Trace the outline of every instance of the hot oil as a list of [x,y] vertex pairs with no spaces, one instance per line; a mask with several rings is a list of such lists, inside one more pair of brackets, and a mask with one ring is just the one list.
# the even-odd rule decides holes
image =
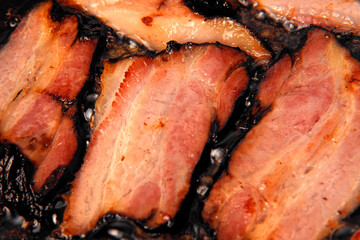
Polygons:
[[[263,12],[254,10],[250,7],[234,6],[235,2],[217,1],[187,0],[186,4],[195,11],[210,18],[218,16],[225,16],[233,18],[249,27],[252,31],[273,54],[273,62],[266,66],[258,66],[252,61],[245,62],[250,80],[246,89],[237,100],[231,117],[223,129],[218,129],[217,122],[213,123],[211,132],[207,143],[192,176],[190,189],[175,218],[166,224],[155,229],[147,229],[141,221],[136,221],[113,213],[109,213],[99,220],[97,226],[84,237],[90,239],[215,239],[216,235],[201,218],[201,211],[204,203],[213,185],[220,176],[226,172],[231,154],[247,133],[262,118],[263,111],[254,111],[258,106],[256,100],[257,91],[264,71],[285,53],[294,53],[302,47],[305,41],[308,29],[304,29],[292,22],[281,23],[273,21]],[[114,61],[137,55],[154,56],[153,52],[149,51],[144,47],[107,27],[95,18],[86,16],[72,9],[64,9],[60,6],[55,4],[52,13],[53,19],[59,21],[64,15],[75,14],[79,20],[79,33],[78,38],[95,38],[99,41],[92,61],[89,77],[75,104],[79,110],[76,114],[76,127],[80,146],[75,157],[70,166],[64,169],[55,185],[45,195],[37,194],[32,190],[30,181],[34,170],[29,162],[13,144],[0,144],[0,179],[1,186],[0,237],[7,236],[17,238],[42,239],[48,236],[55,238],[63,238],[61,232],[57,229],[62,220],[62,216],[66,206],[66,201],[60,196],[70,190],[70,184],[76,172],[80,169],[87,145],[91,137],[91,125],[95,109],[95,103],[101,91],[100,82],[100,76],[103,70],[102,62],[105,58]],[[26,12],[32,8],[37,1],[28,1],[22,5],[16,2],[5,1],[3,9],[8,9],[1,12],[0,25],[0,44],[5,44],[11,33]],[[335,231],[328,239],[348,239],[360,225],[358,210],[344,219],[344,227]],[[349,49],[355,58],[360,59],[359,46],[360,42],[359,38],[351,35],[337,35],[337,40]]]
[[8,40],[11,34],[18,25],[24,15],[31,9],[39,2],[42,0],[16,0],[12,1],[6,0],[0,2],[0,47],[4,45]]

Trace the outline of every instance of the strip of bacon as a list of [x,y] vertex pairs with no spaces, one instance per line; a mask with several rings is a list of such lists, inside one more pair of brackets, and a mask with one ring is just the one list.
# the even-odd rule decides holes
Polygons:
[[284,71],[283,68],[291,68],[291,61],[286,57],[274,66],[260,90],[258,98],[266,102],[263,106],[271,104],[271,109],[258,125],[253,128],[239,145],[231,158],[228,171],[214,186],[205,204],[202,215],[212,228],[216,230],[218,239],[319,239],[329,232],[345,214],[350,213],[359,202],[360,153],[357,146],[360,142],[360,114],[358,110],[360,106],[360,64],[350,57],[349,53],[336,42],[333,36],[319,30],[313,30],[309,35],[305,46],[297,56],[291,71]]
[[251,34],[249,30],[235,21],[227,18],[221,18],[207,19],[193,12],[185,6],[181,0],[169,0],[133,1],[117,0],[113,1],[95,0],[90,1],[86,0],[58,0],[62,4],[78,8],[86,12],[99,18],[111,27],[130,38],[141,43],[154,50],[160,51],[166,48],[166,44],[170,41],[175,41],[182,44],[187,42],[200,43],[212,43],[219,42],[225,45],[233,47],[238,47],[258,61],[267,62],[271,56],[255,36]]
[[351,236],[350,240],[360,240],[360,230],[358,230]]
[[24,18],[12,35],[8,43],[0,52],[0,137],[1,141],[7,141],[18,145],[23,154],[33,162],[40,172],[35,172],[34,183],[34,189],[40,189],[52,172],[60,166],[67,165],[72,159],[77,147],[77,138],[73,123],[70,118],[72,114],[63,115],[63,103],[55,98],[59,98],[68,101],[74,100],[86,81],[95,45],[95,40],[77,40],[77,20],[75,16],[67,17],[60,22],[56,22],[51,19],[50,12],[52,5],[50,1],[40,4]]
[[[234,105],[235,96],[224,97],[225,93],[232,92],[238,93],[246,88],[248,77],[243,67],[237,68],[246,58],[244,54],[230,48],[207,45],[201,46],[183,47],[170,53],[163,53],[153,59],[142,57],[126,60],[113,64],[105,62],[105,68],[101,78],[103,91],[96,105],[96,109],[103,109],[95,115],[95,128],[84,163],[75,179],[62,225],[63,232],[67,235],[75,235],[84,234],[93,228],[100,217],[109,212],[116,213],[139,220],[144,220],[147,227],[156,227],[169,221],[174,217],[189,188],[192,171],[200,157],[209,134],[211,124],[218,116],[223,115],[222,119],[228,118],[231,112],[226,109]],[[232,101],[225,104],[221,101]],[[223,119],[220,124],[225,125]]]
[[290,20],[301,26],[315,25],[323,27],[329,30],[333,30],[339,32],[351,32],[359,35],[360,23],[360,4],[358,0],[307,0],[303,1],[289,0],[250,0],[256,8],[263,9],[272,17],[283,21]]

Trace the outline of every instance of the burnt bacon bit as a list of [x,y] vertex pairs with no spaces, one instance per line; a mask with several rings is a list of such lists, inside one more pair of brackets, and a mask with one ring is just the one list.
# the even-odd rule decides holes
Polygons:
[[13,1],[1,1],[0,4],[0,33],[1,31],[0,38],[0,47],[2,47],[8,40],[11,34],[17,27],[22,20],[23,16],[32,8],[38,3],[42,0],[15,0]]
[[148,16],[141,18],[141,21],[147,26],[152,26],[152,24],[153,18],[149,16]]
[[8,43],[0,50],[0,85],[1,89],[0,100],[0,138],[1,142],[7,141],[16,144],[27,158],[35,165],[36,169],[34,177],[34,187],[37,191],[42,187],[46,180],[56,168],[67,165],[73,158],[77,145],[77,138],[72,117],[75,105],[71,106],[76,97],[86,81],[96,41],[89,39],[77,40],[77,18],[73,16],[66,16],[59,23],[52,20],[50,14],[52,3],[48,1],[40,4],[24,18],[12,35]]
[[193,12],[185,6],[182,0],[178,0],[169,2],[161,0],[147,1],[138,1],[131,3],[120,0],[118,0],[110,4],[101,3],[97,0],[59,0],[60,4],[77,8],[82,10],[91,15],[97,16],[108,25],[118,31],[122,32],[128,37],[145,45],[151,49],[158,51],[164,50],[168,41],[175,41],[181,44],[189,42],[197,43],[201,44],[207,42],[212,43],[219,42],[225,45],[239,48],[255,59],[259,63],[266,64],[272,55],[262,46],[257,38],[245,27],[239,23],[229,18],[223,17],[208,19]]
[[[264,40],[265,38],[265,42],[261,42],[266,46],[270,46],[274,52],[281,52],[284,48],[288,48],[292,52],[297,49],[302,45],[303,41],[298,39],[303,37],[307,30],[298,35],[291,26],[286,29],[278,26],[281,24],[273,24],[273,21],[269,26],[268,22],[270,19],[264,11],[259,11],[254,8],[236,9],[236,4],[232,4],[233,9],[230,9],[228,4],[219,12],[219,6],[216,6],[208,11],[213,11],[213,12],[211,17],[224,16],[230,16],[251,29],[251,31]],[[1,172],[6,167],[9,170],[10,163],[3,164],[3,162],[14,160],[11,155],[14,152],[13,147],[8,144],[0,145],[0,166],[4,168],[0,170],[1,186],[10,186],[2,192],[0,206],[6,205],[9,203],[18,206],[22,214],[35,214],[37,217],[44,213],[39,210],[42,207],[36,206],[36,196],[29,194],[32,191],[28,184],[32,178],[32,174],[27,174],[33,167],[31,163],[28,163],[18,168],[18,164],[13,164],[12,169],[11,180],[3,180],[6,170]],[[71,144],[72,140],[76,140],[76,133],[74,128],[70,128],[73,123],[72,114],[66,110],[69,104],[72,112],[74,109],[74,101],[69,96],[71,95],[75,96],[77,94],[59,89],[55,89],[48,85],[46,92],[42,92],[42,94],[49,95],[57,95],[51,99],[49,97],[49,104],[59,101],[64,101],[62,108],[62,115],[63,117],[58,128],[62,125],[66,126],[67,131],[61,132],[62,133],[49,138],[45,135],[39,136],[40,140],[39,141],[35,138],[30,139],[28,147],[32,150],[35,150],[37,145],[41,146],[42,149],[47,149],[48,143],[50,141],[56,142],[64,136],[66,141]],[[288,77],[288,75],[291,71],[291,61],[289,57],[284,57],[269,71],[265,75],[265,80],[262,84],[257,99],[260,103],[259,108],[255,108],[252,113],[254,114],[263,111],[264,115],[274,107],[270,105],[276,97],[277,90],[271,90],[281,88],[282,84]],[[144,232],[142,236],[138,236],[134,231],[133,226],[123,222],[124,219],[118,215],[109,215],[113,216],[113,222],[109,221],[104,223],[104,229],[107,233],[108,238],[101,235],[87,235],[87,239],[102,238],[107,239],[111,237],[117,239],[126,238],[133,239],[149,239],[150,235],[156,239],[158,235],[160,239],[168,239],[170,235],[175,239],[177,235],[177,229],[172,228],[173,224],[170,229],[164,228],[153,230],[155,231],[144,230],[154,233],[148,235]],[[116,35],[115,44],[109,36],[107,43],[106,58],[113,59],[118,59],[136,55],[148,55],[149,53],[145,48],[141,48],[141,52],[137,50],[139,45],[133,41],[123,37],[112,31],[111,37]],[[224,86],[223,90],[220,96],[229,100],[220,101],[219,108],[226,109],[230,112],[232,110],[231,99],[236,97],[242,90],[242,86],[247,80],[247,76],[242,75],[241,72],[246,70],[243,68],[239,68],[230,74],[235,78],[232,85],[229,77],[225,84],[229,84],[229,88]],[[27,234],[23,228],[21,231],[15,231],[9,230],[7,223],[3,225],[3,221],[8,221],[9,218],[5,208],[5,211],[0,213],[0,238],[36,238],[34,233],[39,233],[39,230],[43,234],[41,238],[45,238],[50,232],[47,232],[48,229],[43,225],[40,226],[36,219],[28,227],[33,234],[27,235],[19,235],[21,234]],[[342,35],[337,35],[338,40],[349,48],[350,51],[353,51],[354,56],[359,60],[359,42],[358,38],[351,35],[346,36]],[[245,214],[243,216],[247,217],[257,213],[258,210],[253,205],[262,206],[268,204],[260,198],[248,198],[248,200],[243,202],[243,210]],[[360,223],[359,221],[353,225],[341,227],[332,234],[330,239],[349,239],[352,234],[354,234]],[[355,68],[349,72],[353,73],[346,76],[348,81],[347,86],[348,90],[356,90],[355,84],[359,82],[359,74],[354,69],[359,69],[359,64],[355,63],[350,64]],[[56,182],[57,176],[63,174],[64,168],[59,166],[55,171],[51,173],[51,177],[47,179],[47,184],[43,187],[52,189],[52,187]],[[20,12],[10,12],[11,18],[7,20],[7,24],[11,24],[10,20],[13,19],[12,30],[21,26],[20,22],[15,20],[18,16],[21,21],[22,20],[18,14]],[[227,118],[225,115],[219,114],[220,110],[219,110],[217,116],[220,125],[222,125],[226,122]],[[351,205],[350,208],[345,210],[345,211],[339,209],[338,214],[342,218],[351,211],[352,207]],[[70,155],[77,143],[73,141],[73,145],[66,147],[65,144],[66,153]],[[199,236],[197,232],[194,235],[186,237],[184,235],[180,235],[182,239],[191,239],[195,238],[206,239]],[[3,161],[2,150],[12,149],[10,155]],[[203,225],[202,221],[196,218],[199,221],[192,222],[190,223],[192,228],[196,229],[199,226],[196,224]],[[208,176],[205,186],[211,186],[216,179]],[[233,222],[227,226],[232,227],[236,225],[242,227],[245,221]],[[95,114],[101,116],[105,115],[100,111],[107,112],[106,108],[98,108]],[[77,36],[81,35],[81,29],[84,25],[79,18],[78,32]],[[327,134],[326,139],[335,143],[339,143],[338,139],[332,141],[332,134]],[[59,13],[59,18],[52,18],[60,23],[64,18],[63,13]],[[178,213],[189,211],[194,214],[194,210],[188,210],[186,205],[183,210],[180,209]],[[54,217],[55,222],[61,222],[61,213]],[[162,61],[169,61],[168,55],[161,55],[163,56]],[[86,37],[80,39],[91,45],[95,42],[90,43]],[[311,173],[310,169],[315,169],[307,167],[304,171],[304,173]],[[121,156],[120,160],[124,162],[128,161],[128,158]],[[16,95],[21,98],[25,95],[23,94],[19,95],[23,89],[21,89]],[[215,4],[223,4],[223,1],[211,1],[209,3],[215,2]],[[191,184],[197,185],[198,178],[196,178]],[[43,175],[40,166],[37,175]],[[202,207],[201,203],[195,212],[199,212]],[[110,84],[106,84],[106,86],[103,86],[103,92],[106,87],[110,88]],[[52,216],[51,216],[41,223],[47,223]],[[227,149],[229,145],[229,141],[225,143],[225,149]],[[152,127],[162,125],[160,120],[159,124],[151,125]],[[163,238],[161,238],[162,234],[163,229],[166,231]],[[0,27],[0,37],[4,36]],[[238,73],[243,77],[239,78],[235,77]],[[354,127],[351,131],[357,131],[358,127]],[[199,0],[198,2],[208,3],[208,1]],[[288,22],[291,24],[296,24],[293,26],[297,27],[296,22]],[[277,80],[281,75],[284,81]],[[221,155],[229,155],[228,151],[221,154]],[[35,181],[35,184],[41,185],[40,181]],[[99,227],[99,225],[93,229],[94,233]],[[30,82],[36,81],[36,75]],[[20,49],[14,49],[13,53],[17,52]],[[57,157],[56,151],[54,151],[53,156]],[[44,177],[39,177],[41,181],[45,180]],[[268,88],[264,87],[267,80]],[[111,96],[110,92],[103,95]],[[67,65],[71,68],[72,66],[71,62]],[[66,16],[70,16],[72,15],[66,12]],[[264,25],[257,24],[264,21]],[[131,65],[133,61],[131,61],[126,64]],[[113,100],[106,100],[112,104]],[[22,156],[20,157],[25,161],[28,161]],[[61,84],[61,79],[64,77],[60,77],[59,83]],[[287,164],[283,161],[278,164],[282,165],[282,163]],[[228,209],[234,210],[230,205]],[[63,25],[63,23],[57,25],[57,27]],[[77,86],[73,86],[76,92]],[[103,119],[95,119],[99,122]],[[146,122],[144,120],[144,126],[147,126]],[[250,205],[252,211],[248,211]],[[137,225],[140,225],[138,221],[135,221]],[[232,3],[238,0],[231,0]],[[100,99],[98,106],[101,106]],[[166,7],[164,3],[161,7]],[[72,20],[68,22],[74,24]],[[136,51],[134,51],[134,46],[136,46]],[[107,98],[102,95],[102,99]],[[213,137],[219,138],[215,134]],[[62,146],[62,141],[58,143]],[[219,145],[224,146],[224,142]],[[222,156],[221,157],[222,161],[225,161]],[[322,184],[327,184],[324,180]],[[244,189],[244,185],[239,187]],[[238,108],[234,111],[239,112]],[[184,220],[181,216],[180,221]],[[66,86],[61,86],[66,88],[70,84]],[[169,225],[173,223],[170,220]],[[1,38],[0,38],[0,45],[2,40]],[[56,68],[51,66],[48,68]],[[252,125],[256,125],[255,121]],[[321,201],[325,201],[322,197]],[[192,1],[184,1],[187,2],[194,2]],[[74,67],[75,69],[77,64],[76,63]],[[237,140],[240,137],[236,136]],[[114,91],[118,89],[115,87]],[[64,152],[61,150],[57,152]],[[50,153],[46,156],[49,157]],[[123,66],[126,68],[129,66]],[[44,163],[42,166],[46,166]],[[218,170],[218,165],[216,169]],[[108,216],[107,214],[104,218]]]
[[[217,233],[217,239],[310,239],[324,237],[338,227],[342,218],[338,211],[348,214],[359,204],[358,193],[358,177],[360,169],[360,157],[356,147],[360,141],[359,135],[352,130],[360,126],[360,115],[358,111],[360,100],[359,84],[353,83],[349,89],[348,75],[355,74],[360,65],[350,54],[335,41],[335,37],[318,29],[309,32],[304,48],[296,56],[292,68],[290,59],[286,56],[272,67],[260,86],[258,98],[263,102],[262,107],[271,106],[259,123],[249,132],[232,155],[228,169],[228,174],[223,176],[214,186],[204,206],[203,217]],[[253,199],[256,206],[249,212],[248,203],[249,199]],[[285,71],[282,66],[292,69]],[[307,172],[308,167],[312,167],[311,171]],[[275,164],[281,160],[281,165]]]
[[342,34],[337,34],[336,37],[336,39],[350,51],[352,56],[359,61],[360,61],[360,38],[359,36],[355,36],[352,34],[344,35],[346,34],[340,35]]
[[108,59],[112,61],[116,60],[118,61],[122,59],[128,58],[132,56],[153,56],[156,54],[150,51],[142,44],[128,38],[123,34],[108,27],[105,27],[106,37],[105,45],[106,50],[102,52],[103,58]]
[[[81,235],[91,230],[99,219],[108,212],[116,213],[143,222],[147,228],[155,228],[172,221],[190,187],[191,174],[200,157],[209,135],[211,123],[222,114],[225,120],[230,114],[229,110],[235,100],[235,96],[223,96],[230,91],[240,92],[237,82],[245,88],[248,77],[245,70],[237,71],[239,65],[247,59],[246,55],[231,48],[212,45],[199,46],[195,45],[190,48],[184,46],[177,50],[173,49],[170,53],[164,52],[153,59],[144,57],[127,59],[114,64],[105,61],[104,71],[101,77],[103,90],[96,104],[97,113],[94,122],[94,131],[83,165],[75,178],[64,217],[64,221],[61,225],[64,235]],[[224,105],[223,101],[227,102],[225,107],[219,107]],[[224,125],[224,120],[219,124]]]
[[211,1],[207,0],[184,0],[184,4],[188,7],[195,12],[207,17],[208,18],[213,18],[218,17],[229,16],[233,15],[234,11],[236,7],[232,5],[232,2],[228,2],[224,0]]
[[248,4],[242,4],[246,1],[228,0],[213,1],[201,0],[184,1],[184,3],[195,12],[200,14],[208,18],[212,18],[220,16],[225,17],[225,16],[235,20],[248,28],[256,36],[260,39],[262,44],[273,52],[274,59],[276,59],[282,54],[284,49],[291,52],[295,52],[301,48],[306,38],[307,29],[301,29],[296,26],[296,24],[292,24],[291,29],[288,25],[283,25],[277,21],[268,17],[264,11],[255,8]]
[[17,147],[12,144],[6,143],[0,145],[0,182],[1,186],[0,201],[0,239],[44,239],[49,236],[60,220],[64,209],[61,198],[53,198],[45,203],[39,199],[39,195],[35,193],[29,183],[31,180],[34,170],[33,164],[26,158],[23,155]]
[[272,18],[281,21],[286,25],[292,24],[293,25],[299,25],[299,27],[306,27],[310,25],[314,25],[338,32],[351,32],[359,36],[360,22],[360,5],[358,0],[348,0],[344,1],[336,0],[324,0],[318,1],[308,0],[299,2],[295,0],[249,0],[250,3],[254,5],[258,9],[264,11]]

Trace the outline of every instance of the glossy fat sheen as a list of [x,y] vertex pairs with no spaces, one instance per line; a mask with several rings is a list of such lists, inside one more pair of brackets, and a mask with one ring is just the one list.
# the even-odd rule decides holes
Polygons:
[[[350,57],[349,53],[337,44],[333,36],[319,30],[314,30],[309,33],[306,45],[295,58],[293,67],[289,58],[285,57],[276,64],[267,76],[259,91],[259,99],[271,105],[271,111],[248,134],[231,157],[228,172],[214,186],[206,203],[202,214],[204,218],[217,232],[218,239],[318,239],[331,232],[332,227],[336,227],[339,220],[352,211],[359,203],[360,154],[358,148],[360,141],[360,112],[359,63]],[[282,69],[292,69],[286,72]]]
[[10,41],[0,50],[0,140],[16,144],[27,158],[34,164],[37,169],[33,180],[35,189],[40,189],[53,171],[60,166],[66,165],[71,161],[77,147],[77,139],[72,119],[73,111],[69,111],[63,117],[63,104],[54,98],[60,98],[67,101],[73,101],[83,86],[88,74],[90,64],[95,46],[95,42],[90,40],[77,41],[77,20],[75,16],[66,17],[60,22],[51,21],[50,12],[52,5],[50,1],[40,4],[25,17],[11,36]]
[[135,1],[117,0],[113,1],[103,0],[60,0],[62,4],[76,7],[86,11],[90,14],[98,17],[111,27],[130,38],[156,51],[160,51],[166,48],[166,44],[170,41],[175,41],[181,44],[189,42],[198,43],[212,43],[219,42],[225,45],[233,47],[238,47],[258,61],[265,63],[271,57],[269,53],[249,31],[248,29],[233,20],[226,18],[221,18],[207,19],[193,12],[185,6],[181,0],[167,0]]
[[125,60],[115,64],[105,62],[105,68],[101,78],[103,91],[96,105],[96,109],[104,109],[95,115],[95,128],[84,163],[74,182],[62,225],[63,233],[67,235],[75,235],[84,234],[93,228],[100,217],[109,212],[116,213],[139,220],[145,220],[146,227],[156,227],[169,221],[174,217],[189,188],[191,175],[195,166],[199,159],[209,135],[211,123],[221,116],[221,126],[223,126],[231,111],[238,94],[246,88],[248,78],[244,68],[237,67],[247,59],[244,54],[229,48],[208,45],[202,46],[182,47],[179,51],[173,50],[170,54],[166,52],[152,59],[143,57]]
[[295,24],[302,26],[315,25],[323,27],[327,29],[341,32],[348,31],[359,35],[360,23],[360,2],[357,0],[307,0],[303,1],[291,0],[249,0],[258,8],[264,9],[272,17],[284,20],[293,20]]

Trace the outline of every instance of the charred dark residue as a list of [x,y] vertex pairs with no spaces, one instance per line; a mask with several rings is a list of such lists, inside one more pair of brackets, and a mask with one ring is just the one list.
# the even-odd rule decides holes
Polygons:
[[251,30],[261,41],[266,48],[274,53],[276,60],[283,50],[294,52],[300,49],[305,41],[307,32],[307,29],[298,29],[295,23],[284,24],[280,22],[277,22],[268,17],[264,11],[260,11],[254,8],[245,1],[221,0],[223,1],[192,0],[184,1],[184,3],[192,10],[208,18],[223,16],[231,18],[242,24]]
[[105,27],[104,24],[94,17],[85,15],[81,13],[77,13],[79,14],[76,14],[78,21],[78,37],[80,40],[85,39],[96,39],[96,40],[101,36],[103,31]]
[[345,35],[337,34],[336,37],[337,41],[347,48],[350,52],[353,57],[359,61],[360,61],[360,38],[359,36],[355,36],[351,34],[349,35]]
[[264,45],[268,46],[275,53],[275,57],[282,53],[284,50],[292,52],[296,52],[302,47],[307,35],[308,29],[298,29],[296,25],[291,25],[292,27],[285,28],[283,24],[275,21],[267,17],[266,13],[262,11],[259,11],[251,7],[239,7],[234,17],[238,21],[249,27],[253,33],[261,39]]
[[[34,192],[31,186],[31,181],[34,170],[33,165],[24,157],[16,146],[6,143],[0,145],[0,204],[2,208],[0,212],[0,238],[15,238],[42,239],[50,235],[56,238],[63,238],[55,229],[61,222],[66,203],[60,195],[69,191],[71,182],[81,166],[87,143],[91,136],[91,123],[94,110],[95,102],[101,92],[100,83],[100,76],[103,70],[102,63],[104,59],[116,61],[133,56],[155,56],[154,52],[149,51],[146,47],[122,35],[107,27],[96,18],[90,17],[71,9],[65,9],[54,2],[52,14],[53,20],[60,21],[64,16],[75,14],[79,22],[79,28],[78,38],[90,38],[99,40],[91,65],[89,78],[79,95],[76,102],[66,104],[76,106],[78,110],[73,117],[78,135],[79,147],[70,165],[56,170],[39,193]],[[203,202],[207,197],[212,186],[220,176],[226,172],[230,156],[238,144],[245,136],[248,131],[259,122],[267,109],[260,110],[256,101],[256,96],[264,69],[259,69],[251,61],[246,63],[251,78],[247,88],[236,101],[233,113],[223,129],[218,129],[217,123],[213,123],[210,135],[200,160],[195,169],[192,176],[190,190],[182,204],[180,210],[173,220],[156,229],[146,229],[141,222],[110,213],[104,216],[93,230],[85,236],[89,239],[216,239],[215,233],[203,222],[201,215]],[[286,52],[293,53],[303,46],[308,29],[299,29],[295,24],[290,22],[286,25],[268,18],[265,12],[253,9],[245,0],[242,5],[235,1],[229,1],[185,0],[184,3],[191,9],[209,18],[220,16],[230,17],[250,28],[253,33],[261,39],[263,44],[275,53],[275,61]],[[17,0],[1,2],[0,21],[0,45],[5,44],[8,38],[24,14],[39,1],[21,1]],[[360,226],[360,210],[358,209],[343,219],[344,225],[326,238],[328,239],[349,239]],[[338,41],[348,48],[354,57],[360,60],[360,38],[352,35],[337,35]],[[170,52],[182,46],[174,42],[170,42],[166,51]],[[146,18],[143,22],[147,25],[151,25],[150,19]]]
[[233,7],[228,1],[224,0],[218,0],[214,1],[210,0],[194,0],[196,1],[188,0],[184,0],[184,4],[192,10],[208,18],[212,18],[222,16],[229,16],[234,15],[235,11]]
[[149,239],[159,240],[166,239],[161,233],[154,233],[152,234],[144,231],[139,225],[140,223],[125,217],[115,214],[109,213],[102,217],[99,221],[96,227],[90,232],[86,235],[85,239],[113,239],[117,240],[123,239],[130,240],[134,239],[138,240]]
[[40,208],[36,204],[36,196],[32,189],[28,185],[29,179],[31,179],[34,169],[31,163],[24,157],[16,146],[11,144],[2,144],[0,151],[0,158],[1,170],[0,174],[1,188],[1,202],[3,206],[8,205],[5,203],[11,203],[14,207],[29,213],[34,217],[40,215]]
[[[325,238],[323,239],[338,240],[347,240],[351,238],[354,234],[354,233],[360,229],[360,207],[357,207],[352,213],[347,216],[346,215],[343,219],[343,224],[331,234],[329,235]],[[341,213],[338,214],[342,215]]]
[[70,16],[69,12],[67,12],[55,2],[54,1],[50,14],[52,20],[57,22],[61,22],[66,16]]
[[101,21],[94,17],[85,15],[81,12],[75,10],[71,8],[64,8],[57,3],[58,2],[53,2],[53,4],[50,15],[52,20],[57,22],[61,22],[65,17],[76,15],[78,22],[78,32],[77,39],[80,39],[80,41],[84,39],[93,39],[98,40],[98,39],[102,32],[105,27],[103,23]]
[[[86,121],[82,111],[83,102],[89,82],[75,100],[70,101],[54,96],[52,97],[63,104],[63,115],[69,116],[74,122],[76,133],[78,147],[70,164],[66,166],[62,166],[53,171],[42,188],[37,191],[33,190],[32,180],[35,170],[34,166],[21,152],[15,145],[8,143],[0,143],[0,220],[0,239],[43,239],[47,236],[54,235],[56,238],[56,232],[52,232],[62,221],[62,216],[66,206],[66,202],[62,199],[61,195],[69,191],[70,187],[69,183],[74,179],[74,175],[80,167],[86,150],[86,140],[90,138],[89,133],[90,129],[88,120]],[[100,30],[105,29],[98,20],[80,15],[79,16],[78,38],[97,39],[101,37]],[[65,11],[58,5],[54,3],[51,13],[52,19],[56,21],[61,21],[65,16],[69,16],[72,14]],[[23,14],[40,1],[25,1],[23,5],[15,1],[20,12]],[[92,63],[91,72],[97,72],[96,64]],[[5,39],[7,32],[1,32],[0,36],[1,40]],[[95,54],[103,51],[103,45],[100,51],[98,48]],[[93,61],[98,61],[98,58],[94,57]],[[4,4],[10,4],[6,0]],[[93,76],[97,74],[90,74]]]
[[1,1],[0,4],[0,47],[4,45],[8,40],[8,39],[13,31],[18,25],[24,15],[38,3],[42,1],[40,0],[15,0],[13,1]]
[[[0,145],[0,205],[2,208],[0,214],[0,238],[2,239],[10,233],[11,239],[18,239],[22,238],[31,239],[42,239],[51,234],[56,227],[62,220],[62,215],[66,205],[63,199],[61,199],[60,194],[64,193],[68,188],[66,184],[71,180],[75,172],[74,170],[80,167],[78,161],[74,161],[68,166],[61,167],[55,170],[42,188],[38,191],[34,191],[32,187],[31,180],[35,170],[33,164],[26,158],[22,154],[15,144],[4,143]],[[84,147],[80,144],[74,158],[80,159],[84,153]]]
[[[178,43],[175,41],[171,41],[167,43],[167,46],[165,51],[169,53],[170,54],[174,51],[178,51],[181,47],[182,45]],[[191,43],[189,43],[188,46],[189,47],[193,44]]]
[[106,40],[106,47],[105,45],[106,50],[103,57],[112,61],[119,61],[119,60],[134,56],[153,56],[156,54],[145,47],[145,46],[138,43],[131,39],[126,37],[126,36],[116,32],[110,28],[106,28],[105,32]]
[[334,231],[333,234],[330,235],[323,239],[326,240],[349,240],[359,227],[360,226],[356,226],[345,224],[347,225],[344,225],[340,228]]
[[34,169],[33,165],[24,157],[16,146],[11,144],[5,143],[0,146],[0,181],[1,187],[0,204],[2,207],[0,214],[0,239],[9,238],[10,235],[12,239],[28,238],[29,239],[40,239],[50,234],[56,224],[51,221],[50,214],[57,214],[51,205],[43,205],[39,203],[39,195],[35,192],[33,190],[30,184]]

